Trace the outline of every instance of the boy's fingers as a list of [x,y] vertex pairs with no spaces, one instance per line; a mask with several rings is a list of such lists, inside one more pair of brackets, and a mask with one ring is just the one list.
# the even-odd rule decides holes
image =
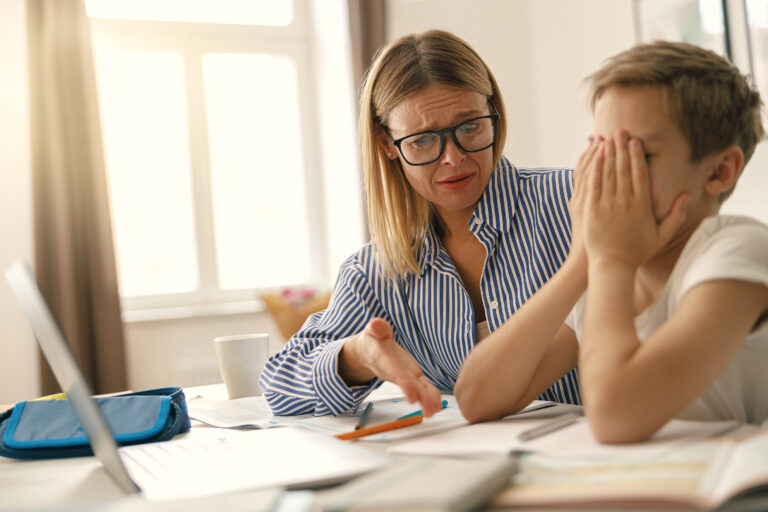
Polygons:
[[597,150],[589,166],[589,171],[587,179],[585,181],[588,203],[594,203],[600,199],[602,184],[602,170],[604,163],[605,141],[601,140],[598,145]]
[[577,162],[575,169],[575,175],[579,178],[586,175],[589,171],[590,165],[598,151],[599,147],[599,143],[603,140],[602,137],[596,137],[591,140],[589,145],[581,154]]
[[631,161],[628,152],[628,135],[626,131],[621,130],[616,133],[614,138],[616,146],[616,171],[615,175],[616,189],[618,193],[623,194],[629,193],[632,189],[631,184],[631,165],[635,163]]
[[629,153],[631,164],[631,179],[632,189],[635,195],[648,195],[648,185],[649,181],[643,146],[639,139],[631,139],[628,144]]
[[684,223],[687,217],[687,209],[691,199],[691,195],[683,193],[678,196],[667,214],[660,222],[658,227],[659,237],[662,243],[666,244]]
[[613,138],[608,138],[605,143],[605,161],[602,167],[602,183],[601,196],[611,196],[615,194],[616,188],[616,146]]

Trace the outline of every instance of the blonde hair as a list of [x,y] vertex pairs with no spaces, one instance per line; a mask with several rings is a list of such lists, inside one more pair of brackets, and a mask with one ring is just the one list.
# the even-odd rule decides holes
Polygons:
[[[591,86],[590,104],[593,111],[598,100],[608,88],[616,86],[657,86],[664,90],[668,113],[681,129],[690,147],[690,161],[696,162],[733,144],[739,145],[744,155],[743,167],[748,162],[764,133],[761,116],[762,101],[758,92],[747,77],[741,74],[737,68],[724,58],[711,51],[686,43],[657,41],[649,44],[641,44],[612,57],[596,72],[586,79]],[[722,201],[732,192],[732,188],[720,196]]]
[[388,159],[377,139],[380,133],[386,129],[387,118],[396,105],[411,95],[431,85],[439,84],[467,89],[484,95],[499,115],[496,140],[493,149],[494,170],[500,159],[506,137],[506,121],[504,105],[498,86],[489,68],[478,55],[465,41],[445,31],[432,30],[419,34],[411,34],[398,39],[380,49],[367,73],[362,88],[360,102],[359,131],[362,163],[367,201],[369,231],[376,250],[378,260],[386,277],[394,279],[409,273],[418,274],[420,270],[417,257],[424,235],[437,216],[429,202],[418,194],[408,183],[398,159]]

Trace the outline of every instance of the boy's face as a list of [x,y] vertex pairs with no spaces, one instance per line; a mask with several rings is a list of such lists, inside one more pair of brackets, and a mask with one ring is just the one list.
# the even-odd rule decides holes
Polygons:
[[655,217],[658,221],[668,213],[676,197],[683,192],[691,194],[692,198],[688,212],[700,205],[703,193],[703,183],[712,164],[711,158],[705,158],[694,164],[690,158],[690,147],[681,129],[668,115],[663,89],[652,86],[634,86],[630,87],[609,87],[596,102],[593,137],[611,138],[619,130],[626,130],[631,138],[636,138],[641,141],[646,155]]

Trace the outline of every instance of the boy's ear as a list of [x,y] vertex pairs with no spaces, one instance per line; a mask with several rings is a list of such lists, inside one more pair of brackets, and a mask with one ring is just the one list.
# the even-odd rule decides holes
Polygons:
[[712,195],[717,196],[733,187],[741,172],[744,159],[743,151],[737,145],[731,145],[720,153],[715,163],[714,167],[708,176],[704,185],[706,192]]

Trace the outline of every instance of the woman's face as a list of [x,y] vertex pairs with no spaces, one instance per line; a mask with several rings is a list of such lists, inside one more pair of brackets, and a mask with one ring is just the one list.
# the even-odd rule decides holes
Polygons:
[[465,152],[458,148],[449,133],[445,134],[445,144],[441,156],[434,162],[424,165],[412,165],[407,163],[392,141],[427,130],[439,130],[455,126],[470,118],[491,114],[487,98],[482,94],[464,89],[443,85],[432,85],[413,94],[395,106],[386,122],[391,138],[382,132],[379,139],[389,157],[399,159],[409,184],[423,197],[432,203],[436,210],[444,220],[459,214],[471,215],[489,180],[493,169],[493,146],[477,152]]

